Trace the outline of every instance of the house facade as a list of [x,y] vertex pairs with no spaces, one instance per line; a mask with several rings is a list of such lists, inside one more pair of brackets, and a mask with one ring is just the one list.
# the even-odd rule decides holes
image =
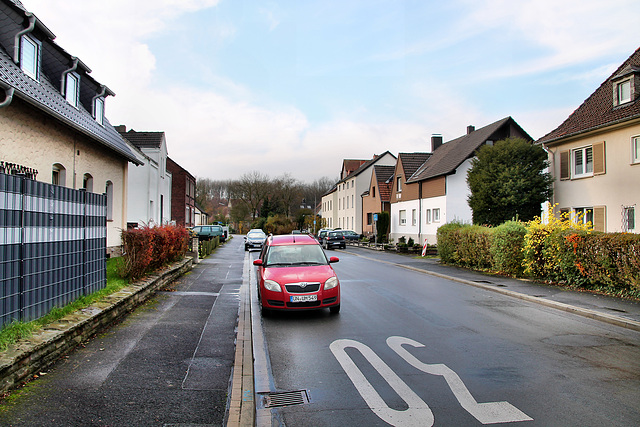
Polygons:
[[115,128],[125,140],[133,147],[133,151],[137,154],[144,165],[129,168],[129,186],[127,208],[127,224],[129,228],[147,225],[168,223],[171,219],[171,199],[172,175],[167,169],[167,163],[168,153],[165,132],[139,132],[132,129],[127,131],[126,126],[120,125]]
[[174,161],[168,157],[167,160],[167,169],[171,174],[172,178],[171,201],[171,219],[177,224],[187,227],[191,227],[195,226],[196,218],[195,196],[196,180],[190,173]]
[[362,233],[368,236],[376,233],[375,214],[382,212],[386,212],[390,214],[391,209],[390,202],[390,196],[392,184],[391,179],[394,176],[395,166],[387,165],[374,165],[369,188],[362,196],[363,215],[362,218]]
[[321,207],[318,213],[325,221],[325,227],[330,228],[336,228],[336,224],[338,223],[337,208],[336,210],[337,202],[337,184],[321,197]]
[[344,166],[342,175],[346,175],[336,184],[336,196],[337,206],[336,217],[337,221],[335,228],[349,229],[361,234],[363,229],[363,203],[362,194],[369,190],[374,165],[395,165],[396,161],[396,157],[388,151],[380,155],[375,155],[372,159],[360,164],[360,166],[347,175],[344,172]]
[[432,151],[430,157],[408,178],[402,168],[397,168],[391,195],[391,226],[390,239],[396,240],[403,236],[407,239],[411,238],[417,243],[436,244],[437,229],[443,224],[456,220],[467,223],[472,222],[472,212],[467,201],[470,191],[466,181],[467,173],[477,150],[484,145],[492,145],[494,142],[508,138],[521,138],[532,142],[532,138],[510,116],[477,130],[472,126],[467,126],[467,134],[443,144],[441,136],[432,136]]
[[105,99],[115,93],[91,77],[89,68],[80,59],[69,54],[54,42],[55,36],[35,15],[26,11],[19,1],[0,0],[0,20],[2,27],[0,34],[0,149],[0,163],[15,165],[12,170],[29,171],[28,177],[48,183],[107,195],[107,245],[111,252],[116,252],[121,244],[120,231],[126,227],[128,173],[129,163],[143,164],[105,117]]
[[640,49],[638,49],[577,109],[557,128],[537,141],[547,150],[552,174],[554,178],[554,193],[552,202],[556,214],[567,212],[574,221],[591,222],[595,231],[616,232],[640,232],[636,216],[640,202],[640,107]]

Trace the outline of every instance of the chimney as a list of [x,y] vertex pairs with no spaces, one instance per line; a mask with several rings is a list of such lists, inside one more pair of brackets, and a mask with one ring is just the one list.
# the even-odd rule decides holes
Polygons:
[[126,133],[126,125],[116,125],[118,126],[114,126],[115,130],[119,132],[120,133]]
[[432,153],[433,152],[439,147],[443,144],[443,139],[442,135],[438,134],[433,134],[431,138],[432,149]]
[[475,127],[476,126],[471,125],[467,126],[467,135],[475,131]]

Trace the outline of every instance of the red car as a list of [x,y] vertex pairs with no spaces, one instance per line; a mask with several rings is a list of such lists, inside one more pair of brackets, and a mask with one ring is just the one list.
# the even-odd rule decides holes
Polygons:
[[258,297],[261,304],[262,314],[266,315],[271,310],[304,310],[330,308],[331,313],[338,313],[340,309],[340,286],[338,278],[330,264],[340,261],[337,257],[327,258],[321,246],[311,235],[281,235],[279,236],[270,236],[265,243],[260,255],[253,263],[257,267]]

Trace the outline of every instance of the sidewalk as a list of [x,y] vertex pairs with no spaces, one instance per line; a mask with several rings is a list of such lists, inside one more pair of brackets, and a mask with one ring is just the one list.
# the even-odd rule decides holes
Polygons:
[[440,264],[439,259],[431,258],[424,258],[414,255],[406,255],[354,246],[347,246],[345,251],[355,255],[449,279],[470,285],[555,308],[630,329],[640,331],[640,302],[626,300],[618,298],[577,291],[555,286],[538,283],[529,280],[509,278],[497,275],[481,273],[457,267]]

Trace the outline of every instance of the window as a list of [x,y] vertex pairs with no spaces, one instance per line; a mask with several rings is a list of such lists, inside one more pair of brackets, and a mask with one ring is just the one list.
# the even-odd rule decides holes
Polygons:
[[406,211],[404,210],[400,210],[399,213],[399,225],[406,225]]
[[52,179],[51,183],[54,185],[65,186],[66,184],[66,170],[64,166],[58,163],[57,163],[52,166]]
[[396,188],[398,193],[402,191],[402,177],[398,176],[397,179],[397,186]]
[[574,216],[574,222],[581,224],[589,224],[594,225],[594,217],[593,212],[594,212],[592,207],[583,207],[581,208],[574,208],[573,212]]
[[617,103],[618,105],[632,101],[631,100],[631,80],[627,80],[622,82],[621,82],[616,85],[617,99]]
[[373,214],[371,213],[367,213],[367,225],[372,225],[373,219]]
[[112,221],[113,219],[113,184],[111,181],[107,181],[106,184],[105,193],[107,197],[107,221]]
[[627,206],[623,208],[623,231],[630,232],[635,232],[635,205],[633,206]]
[[637,136],[632,138],[632,144],[631,148],[632,152],[632,163],[640,163],[640,136]]
[[23,72],[30,77],[36,80],[40,79],[39,78],[40,45],[37,41],[26,35],[21,36],[20,61],[20,66]]
[[68,103],[78,109],[78,101],[79,83],[80,79],[79,75],[73,73],[69,73],[66,75],[65,90],[65,97]]
[[413,226],[417,225],[417,220],[416,209],[412,209],[412,224]]
[[427,208],[425,216],[426,218],[426,222],[427,224],[431,223],[431,210]]
[[349,182],[346,182],[346,189],[349,189]]
[[579,178],[577,177],[592,176],[593,174],[593,148],[590,146],[577,149],[572,151],[573,177]]
[[434,209],[433,208],[432,216],[433,222],[439,222],[440,220],[440,209],[438,208]]
[[375,199],[376,195],[376,188],[374,185],[372,188],[372,197],[374,197]]
[[86,190],[88,192],[93,192],[93,178],[91,174],[87,173],[85,173],[83,179],[83,186],[82,188]]
[[[96,98],[94,102],[94,117],[97,122],[101,125],[105,124],[104,123],[104,99],[102,98]],[[163,164],[163,168],[161,172],[162,173],[161,177],[164,178],[164,161]]]

